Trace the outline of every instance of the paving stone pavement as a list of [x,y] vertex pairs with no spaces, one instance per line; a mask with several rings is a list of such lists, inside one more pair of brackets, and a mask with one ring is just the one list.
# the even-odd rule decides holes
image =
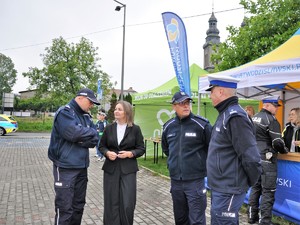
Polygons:
[[[33,224],[38,225],[49,225],[54,224],[54,195],[52,171],[52,163],[47,157],[47,150],[49,143],[49,134],[37,134],[16,133],[0,137],[0,224],[13,225]],[[169,191],[170,182],[167,178],[154,175],[149,171],[141,167],[138,176],[137,204],[135,212],[134,225],[170,225],[174,223],[171,197]],[[98,161],[93,157],[95,153],[95,149],[90,149],[90,157],[89,178],[85,209],[82,223],[83,225],[98,224],[103,224],[103,196],[102,175],[103,173],[101,169],[103,162]],[[208,197],[208,205],[206,213],[207,217],[207,225],[210,225],[210,200]],[[247,224],[245,215],[240,215],[240,224],[243,225]]]

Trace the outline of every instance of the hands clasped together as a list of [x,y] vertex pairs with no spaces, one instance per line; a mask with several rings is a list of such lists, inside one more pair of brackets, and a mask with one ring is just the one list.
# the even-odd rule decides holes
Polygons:
[[118,158],[124,159],[127,158],[131,158],[133,157],[133,153],[130,151],[126,151],[122,150],[124,151],[120,151],[117,153],[113,151],[107,151],[106,153],[106,157],[111,160],[113,161],[117,159]]

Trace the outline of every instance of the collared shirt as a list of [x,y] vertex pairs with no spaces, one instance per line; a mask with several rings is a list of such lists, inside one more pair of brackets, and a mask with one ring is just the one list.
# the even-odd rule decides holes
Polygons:
[[121,124],[123,125],[117,124],[117,135],[118,143],[119,145],[124,137],[125,132],[127,125],[128,124]]

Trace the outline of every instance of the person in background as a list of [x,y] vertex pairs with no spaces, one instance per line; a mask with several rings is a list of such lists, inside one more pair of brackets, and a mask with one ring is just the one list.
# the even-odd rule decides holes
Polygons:
[[[275,116],[280,106],[278,95],[264,97],[262,100],[263,105],[261,111],[259,112],[252,118],[256,129],[256,138],[257,144],[260,150],[262,169],[263,169],[260,178],[256,184],[252,186],[249,199],[248,214],[248,222],[251,224],[255,223],[259,221],[259,225],[270,225],[277,224],[272,222],[272,211],[275,198],[276,187],[277,171],[277,158],[278,152],[283,154],[288,152],[288,150],[285,146],[283,139],[281,137],[281,130],[280,125]],[[259,208],[260,210],[260,219],[259,216]]]
[[300,121],[298,117],[298,116],[300,113],[300,108],[298,107],[290,110],[289,117],[289,121],[286,125],[282,133],[282,136],[286,146],[289,150],[291,152],[300,152],[300,148],[299,145],[295,145],[295,141],[300,141],[300,132],[299,127],[297,124],[298,121]]
[[96,147],[97,154],[96,154],[98,158],[98,161],[102,161],[104,160],[104,156],[102,154],[99,149],[99,145],[101,140],[101,138],[103,134],[104,129],[107,125],[106,116],[105,112],[101,111],[99,111],[97,115],[97,119],[98,119],[96,123],[96,127],[99,134],[99,141]]
[[92,120],[91,116],[88,112],[95,104],[100,105],[95,96],[93,91],[86,88],[84,88],[77,92],[77,96],[66,105],[60,108],[55,114],[48,153],[48,157],[53,163],[54,186],[55,194],[55,225],[80,225],[82,218],[85,203],[87,184],[88,180],[87,169],[89,166],[89,148],[95,147],[98,142],[99,138],[96,128]]
[[228,224],[239,224],[239,211],[243,203],[249,187],[255,184],[259,178],[261,171],[260,157],[255,138],[255,131],[253,123],[243,108],[239,105],[236,93],[237,84],[239,80],[232,77],[208,75],[208,79],[210,84],[206,90],[211,92],[210,96],[213,106],[218,110],[219,114],[212,130],[211,139],[209,145],[207,163],[207,173],[208,185],[211,191],[211,225]]
[[191,107],[192,99],[184,92],[178,92],[173,95],[172,101],[173,109],[176,113],[176,117],[171,119],[164,124],[161,143],[163,152],[168,156],[168,165],[171,181],[171,192],[173,203],[173,208],[176,225],[202,224],[202,225],[206,224],[206,219],[205,212],[207,204],[205,181],[206,173],[206,163],[208,147],[212,128],[208,120],[202,117],[194,115],[191,111]]
[[145,153],[144,140],[140,127],[133,122],[133,110],[131,104],[125,101],[118,101],[114,111],[115,122],[106,126],[100,142],[100,151],[106,158],[102,168],[104,171],[104,181],[103,185],[104,189],[104,225],[133,225],[135,205],[136,205],[137,179],[136,175],[138,170],[138,166],[136,158],[140,157]]
[[[300,139],[299,135],[300,129],[300,109],[298,110],[297,111],[297,120],[296,124],[298,128],[296,136],[294,143],[295,146],[300,147]],[[298,152],[300,152],[299,150]]]
[[248,104],[245,108],[245,110],[251,119],[255,114],[255,110],[253,106],[249,105]]

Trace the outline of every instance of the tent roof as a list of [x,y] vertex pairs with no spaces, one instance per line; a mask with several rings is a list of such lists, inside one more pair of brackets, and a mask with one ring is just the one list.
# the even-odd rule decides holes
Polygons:
[[[248,87],[264,87],[261,89],[259,89],[261,94],[265,94],[267,90],[271,89],[291,91],[296,91],[295,89],[300,87],[300,28],[291,38],[271,52],[253,61],[238,67],[228,70],[216,73],[216,75],[229,76],[241,79],[238,85],[238,89]],[[205,88],[209,85],[207,77],[199,79],[199,92],[204,94]]]
[[[178,83],[176,77],[175,77],[170,80],[154,89],[144,92],[140,93],[136,93],[132,96],[134,96],[134,101],[151,98],[157,97],[168,96],[172,95],[172,90],[176,87],[178,87],[178,91],[179,89]],[[207,71],[201,68],[196,64],[192,64],[189,69],[190,69],[190,76],[191,92],[197,93],[198,91],[198,83],[199,77],[205,76],[209,73]]]

